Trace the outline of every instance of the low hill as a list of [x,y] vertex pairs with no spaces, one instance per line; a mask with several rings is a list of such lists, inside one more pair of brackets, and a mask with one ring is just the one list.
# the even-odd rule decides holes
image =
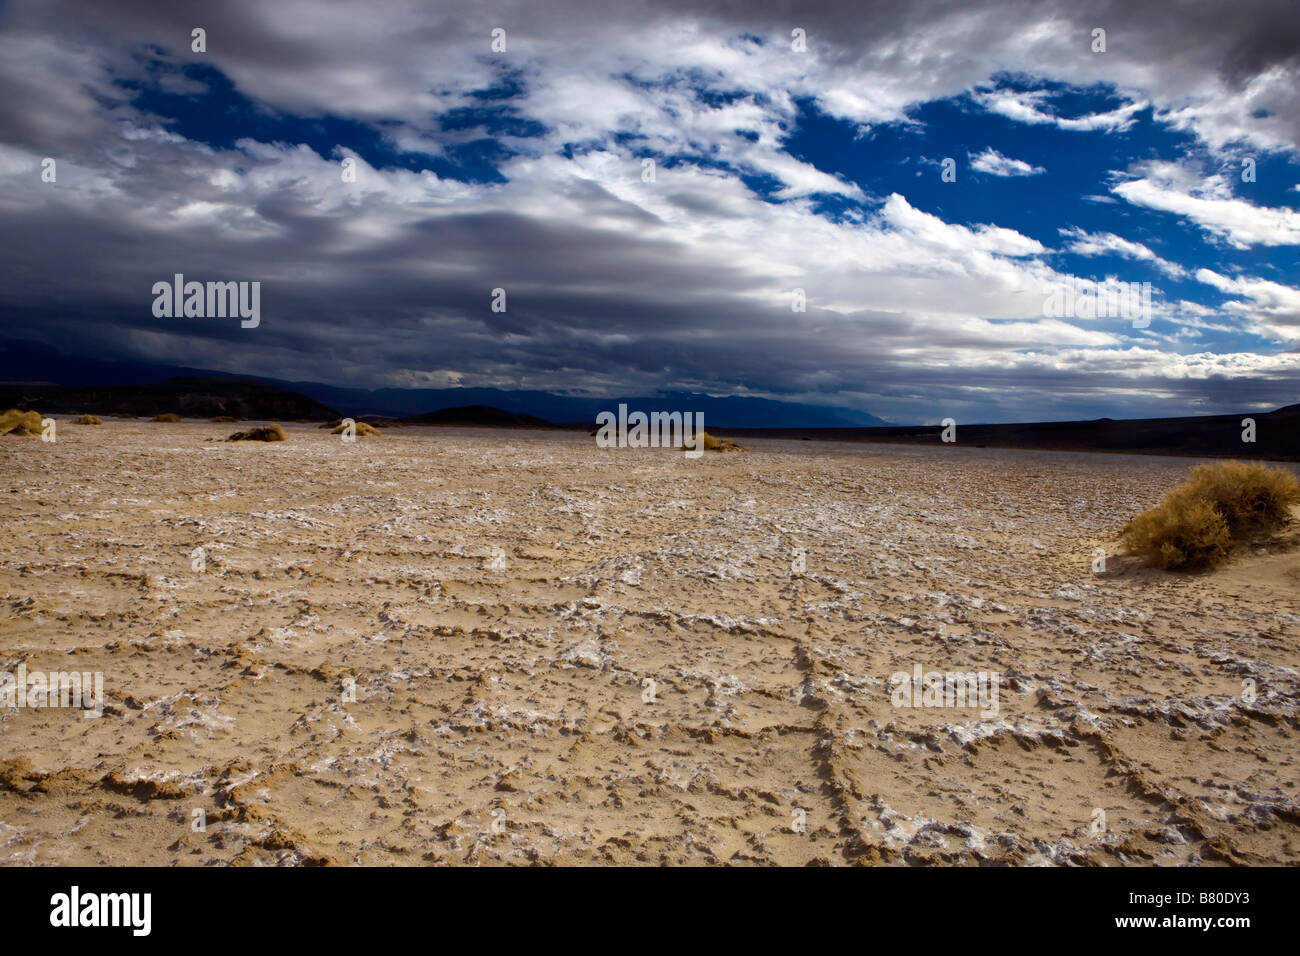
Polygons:
[[326,420],[339,417],[338,412],[303,395],[254,379],[230,377],[213,378],[180,376],[145,385],[82,386],[45,384],[0,385],[0,408],[14,407],[33,408],[43,413],[122,414],[149,416],[160,413],[175,413],[184,417],[207,418],[221,416],[258,420]]
[[[552,394],[544,391],[474,387],[434,388],[365,388],[330,385],[309,380],[291,381],[261,376],[262,381],[286,391],[302,394],[330,408],[345,409],[352,418],[371,420],[418,416],[426,410],[477,405],[511,410],[552,422],[592,422],[598,413],[625,403],[632,409],[702,412],[710,426],[721,423],[742,427],[864,427],[888,424],[875,416],[850,409],[735,396],[721,397],[695,393],[669,393],[656,396],[628,396],[582,397]],[[171,377],[245,379],[249,377],[217,370],[142,361],[77,356],[29,339],[10,339],[0,351],[0,381],[75,386],[116,386],[158,381]]]
[[[965,446],[1168,455],[1214,458],[1265,459],[1300,462],[1300,403],[1272,411],[1208,416],[1120,420],[1106,418],[1086,421],[957,425],[955,446]],[[720,433],[737,436],[915,444],[941,444],[941,425],[864,428],[764,429],[714,429]],[[1242,421],[1248,417],[1255,421],[1255,442],[1244,442]]]

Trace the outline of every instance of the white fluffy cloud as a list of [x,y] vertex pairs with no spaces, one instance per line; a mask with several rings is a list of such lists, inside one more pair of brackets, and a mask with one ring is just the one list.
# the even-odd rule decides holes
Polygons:
[[1255,324],[1258,333],[1285,342],[1300,342],[1300,289],[1274,282],[1251,277],[1228,278],[1208,269],[1199,269],[1196,275],[1197,279],[1237,298],[1226,302],[1223,308],[1247,317]]
[[1119,183],[1112,187],[1113,192],[1132,204],[1183,216],[1236,248],[1256,246],[1300,245],[1300,212],[1293,209],[1259,206],[1234,196],[1222,174],[1201,177],[1189,168],[1166,162],[1142,164],[1137,177]]
[[1133,122],[1136,113],[1150,105],[1144,101],[1136,100],[1113,110],[1076,117],[1063,117],[1051,112],[1045,104],[1048,96],[1045,91],[1012,92],[994,91],[980,91],[974,94],[975,101],[990,111],[1021,123],[1034,124],[1051,124],[1061,129],[1074,131],[1121,130],[1128,128]]
[[1065,251],[1078,255],[1093,256],[1112,254],[1135,260],[1149,262],[1171,277],[1180,278],[1188,274],[1185,268],[1158,255],[1144,244],[1128,240],[1109,232],[1090,233],[1077,227],[1059,229],[1060,234],[1071,240],[1065,247]]
[[972,166],[975,170],[992,175],[1003,177],[1028,176],[1044,173],[1044,169],[1024,161],[1007,157],[990,147],[975,157],[972,161]]

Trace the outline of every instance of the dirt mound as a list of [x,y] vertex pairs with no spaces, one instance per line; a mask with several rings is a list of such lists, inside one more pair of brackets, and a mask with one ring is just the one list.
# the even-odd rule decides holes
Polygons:
[[273,424],[269,426],[256,427],[245,431],[234,432],[225,441],[229,442],[244,441],[279,442],[287,441],[287,437],[282,427],[278,424]]

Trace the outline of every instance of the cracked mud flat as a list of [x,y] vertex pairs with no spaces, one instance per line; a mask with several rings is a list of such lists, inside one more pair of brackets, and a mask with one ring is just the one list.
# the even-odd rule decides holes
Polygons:
[[[227,426],[110,421],[98,429],[59,423],[59,442],[0,438],[0,671],[103,671],[106,713],[96,720],[69,709],[0,708],[0,861],[13,864],[1016,864],[1256,864],[1300,862],[1296,704],[1300,696],[1300,551],[1251,552],[1213,576],[1164,575],[1115,556],[1117,528],[1186,475],[1187,459],[753,440],[751,453],[690,460],[668,450],[598,450],[584,434],[405,428],[351,445],[308,425],[288,426],[288,444],[217,444]],[[926,670],[999,672],[999,712],[892,706],[889,676],[920,664]],[[1090,569],[1095,547],[1112,554],[1104,575]],[[806,552],[806,571],[793,573],[794,548]],[[204,548],[205,570],[192,570],[193,549]]]

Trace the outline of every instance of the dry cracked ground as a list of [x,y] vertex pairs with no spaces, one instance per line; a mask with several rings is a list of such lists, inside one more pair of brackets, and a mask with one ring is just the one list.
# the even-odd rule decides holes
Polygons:
[[[671,450],[601,450],[584,434],[405,428],[350,444],[310,425],[289,426],[287,444],[216,443],[232,426],[108,421],[102,428],[59,422],[58,441],[0,438],[0,672],[103,672],[104,716],[64,708],[0,707],[0,860],[9,864],[1163,864],[1254,864],[1299,861],[1300,551],[1275,547],[1246,554],[1215,575],[1183,576],[1146,570],[1117,555],[1117,529],[1185,475],[1190,461],[1168,458],[770,441],[692,461]],[[997,709],[895,706],[891,674],[922,670],[998,674]],[[1092,570],[1097,548],[1109,553],[1104,573]]]

